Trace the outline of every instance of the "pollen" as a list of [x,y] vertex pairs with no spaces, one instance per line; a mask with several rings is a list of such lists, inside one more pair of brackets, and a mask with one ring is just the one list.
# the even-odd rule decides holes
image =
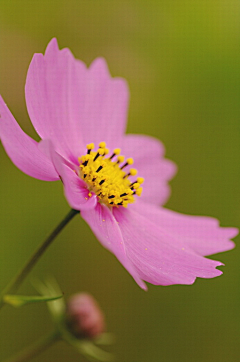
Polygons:
[[124,163],[125,157],[119,154],[122,152],[119,148],[114,149],[111,157],[107,156],[109,152],[105,142],[100,142],[97,150],[94,151],[95,146],[92,142],[86,146],[87,150],[87,154],[79,157],[79,175],[85,182],[89,191],[89,198],[94,193],[97,195],[99,202],[103,203],[109,207],[121,207],[119,206],[127,207],[129,203],[133,203],[135,200],[135,196],[141,196],[142,190],[140,186],[145,180],[141,177],[137,177],[136,181],[132,182],[129,177],[137,175],[137,170],[133,168],[129,169],[127,168],[134,163],[133,158],[128,158]]

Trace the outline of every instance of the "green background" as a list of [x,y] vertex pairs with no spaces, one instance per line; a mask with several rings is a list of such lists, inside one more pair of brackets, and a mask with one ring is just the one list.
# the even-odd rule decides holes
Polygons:
[[[78,0],[18,1],[0,0],[0,92],[23,129],[36,138],[27,114],[24,97],[24,86],[28,66],[34,52],[43,52],[50,39],[56,36],[61,47],[69,47],[75,56],[88,64],[99,55],[106,58],[112,75],[127,78],[131,93],[128,132],[149,134],[161,139],[166,147],[168,157],[177,163],[179,172],[171,183],[172,195],[166,207],[185,213],[218,217],[222,226],[240,226],[240,168],[239,164],[240,148],[240,4],[238,0],[160,0],[150,1]],[[108,330],[116,334],[116,343],[111,349],[116,355],[117,361],[130,362],[162,361],[167,362],[234,362],[238,360],[240,344],[240,248],[213,257],[225,263],[223,276],[210,280],[198,279],[193,286],[150,286],[147,293],[141,290],[114,257],[101,246],[85,223],[77,216],[65,229],[34,269],[31,276],[42,278],[51,273],[56,277],[66,297],[78,291],[87,290],[96,297],[106,314]],[[63,195],[61,182],[43,182],[31,178],[22,173],[14,166],[0,146],[0,287],[2,288],[22,265],[46,235],[68,211],[69,207]],[[17,310],[6,306],[0,316],[0,360],[6,358],[51,330],[52,324],[45,304],[36,304]],[[34,360],[39,361],[80,361],[85,360],[66,344],[59,343]],[[21,293],[35,293],[28,278],[20,289]]]

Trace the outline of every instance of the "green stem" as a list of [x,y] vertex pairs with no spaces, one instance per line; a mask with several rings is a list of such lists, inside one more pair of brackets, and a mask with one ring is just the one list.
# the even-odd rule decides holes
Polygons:
[[53,231],[43,242],[37,249],[25,265],[17,274],[12,280],[4,289],[0,296],[0,309],[5,303],[3,299],[4,295],[7,294],[15,293],[26,277],[35,265],[39,259],[49,246],[56,237],[61,231],[68,223],[79,211],[77,210],[71,209],[69,213],[66,216]]
[[33,344],[22,351],[13,356],[3,362],[23,362],[31,360],[31,359],[39,354],[48,348],[61,338],[60,333],[55,331],[55,332],[45,336]]

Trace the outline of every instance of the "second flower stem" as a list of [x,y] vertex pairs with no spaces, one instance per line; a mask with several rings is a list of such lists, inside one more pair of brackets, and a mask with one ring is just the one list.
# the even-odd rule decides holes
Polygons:
[[71,209],[69,213],[66,216],[58,225],[53,231],[43,242],[37,249],[25,265],[5,288],[1,294],[0,299],[0,309],[5,303],[3,300],[4,295],[7,294],[11,293],[15,293],[26,277],[35,265],[39,259],[52,242],[61,231],[68,223],[79,211],[77,210]]

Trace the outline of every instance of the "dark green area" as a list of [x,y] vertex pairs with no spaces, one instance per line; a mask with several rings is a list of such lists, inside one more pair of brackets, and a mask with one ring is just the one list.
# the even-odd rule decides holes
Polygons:
[[[88,64],[99,55],[106,58],[112,75],[128,79],[131,95],[129,114],[128,132],[151,134],[162,140],[166,147],[168,157],[177,163],[179,171],[172,183],[172,195],[166,207],[185,213],[216,216],[223,226],[240,226],[240,119],[240,4],[238,0],[158,0],[152,1],[78,0],[18,1],[0,0],[0,92],[23,129],[32,136],[36,137],[27,115],[24,98],[24,85],[28,66],[34,52],[43,52],[49,40],[56,35],[60,47],[69,47],[75,56]],[[66,228],[43,257],[31,275],[40,278],[53,273],[66,297],[78,291],[87,290],[95,296],[106,313],[108,330],[116,334],[118,343],[111,349],[116,352],[118,361],[131,362],[235,362],[239,357],[240,319],[240,249],[215,256],[225,264],[223,276],[209,280],[199,279],[193,286],[149,287],[148,294],[142,291],[117,261],[97,241],[88,226],[77,216]],[[0,146],[0,288],[4,286],[28,258],[42,240],[70,209],[63,196],[61,184],[34,180],[20,172],[11,162]],[[6,306],[0,316],[0,360],[19,350],[50,330],[52,326],[45,303],[26,306],[19,311]],[[79,361],[79,356],[67,346],[58,344],[34,361]],[[34,294],[29,278],[21,288],[20,294]]]

